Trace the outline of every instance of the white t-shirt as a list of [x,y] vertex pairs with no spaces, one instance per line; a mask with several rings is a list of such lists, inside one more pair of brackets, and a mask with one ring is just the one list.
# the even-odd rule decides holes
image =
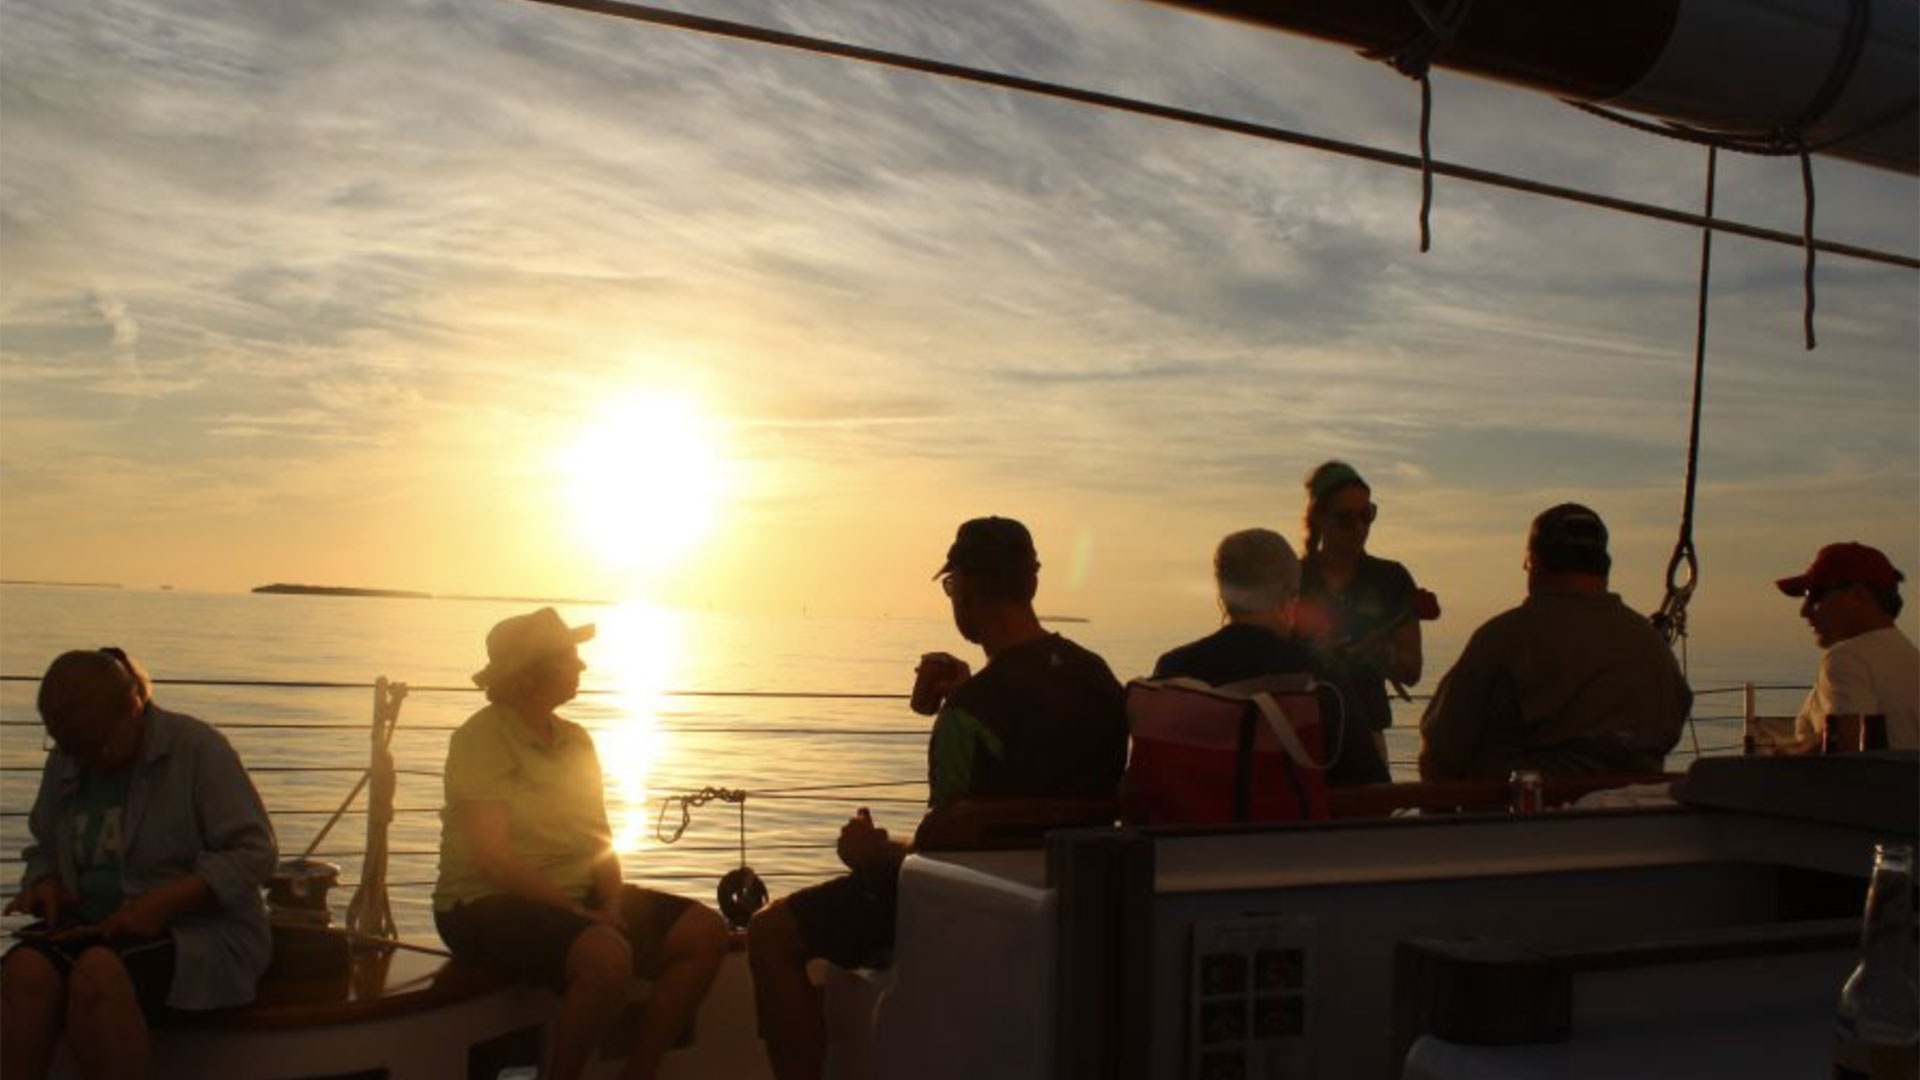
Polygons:
[[1865,633],[1832,645],[1823,656],[1815,684],[1796,719],[1796,738],[1817,740],[1825,717],[1832,715],[1885,715],[1890,748],[1912,750],[1920,747],[1920,649],[1896,627],[1886,627]]

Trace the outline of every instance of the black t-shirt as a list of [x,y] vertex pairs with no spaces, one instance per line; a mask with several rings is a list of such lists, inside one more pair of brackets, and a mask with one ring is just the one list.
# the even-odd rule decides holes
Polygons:
[[[1265,627],[1230,623],[1207,637],[1172,650],[1158,659],[1153,678],[1189,677],[1217,686],[1270,675],[1303,674],[1314,671],[1312,652],[1303,644]],[[1339,748],[1339,755],[1326,772],[1329,785],[1346,786],[1389,782],[1389,772],[1372,740],[1367,724],[1346,725],[1341,710],[1322,696],[1321,714],[1327,749]]]
[[1107,797],[1114,794],[1125,766],[1128,734],[1123,689],[1103,659],[1056,633],[1001,652],[951,694],[936,717],[928,750],[930,805],[941,806],[962,797]]
[[1301,625],[1312,633],[1317,668],[1322,677],[1337,685],[1349,707],[1367,718],[1366,729],[1385,729],[1393,724],[1385,682],[1387,674],[1361,655],[1343,647],[1413,617],[1416,588],[1413,578],[1402,564],[1362,554],[1347,588],[1337,593],[1329,589],[1319,557],[1310,557],[1303,562],[1300,592]]

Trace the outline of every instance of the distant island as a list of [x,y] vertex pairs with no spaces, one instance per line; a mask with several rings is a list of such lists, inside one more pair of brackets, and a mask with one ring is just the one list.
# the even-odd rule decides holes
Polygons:
[[610,601],[595,599],[455,594],[438,595],[421,591],[342,586],[275,583],[252,588],[251,592],[258,594],[303,595],[360,598],[388,598],[580,605],[608,605]]
[[1087,623],[1091,621],[1089,617],[1070,615],[1039,615],[1038,620],[1044,623]]
[[256,587],[250,591],[259,594],[311,595],[343,597],[367,597],[421,599],[433,599],[433,594],[417,591],[338,586],[274,583]]

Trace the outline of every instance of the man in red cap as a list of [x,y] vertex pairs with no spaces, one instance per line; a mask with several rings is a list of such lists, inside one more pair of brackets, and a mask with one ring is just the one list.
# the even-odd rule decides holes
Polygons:
[[1802,599],[1800,614],[1811,626],[1824,653],[1815,683],[1796,719],[1795,748],[1808,753],[1820,748],[1822,732],[1831,717],[1842,730],[1874,730],[1868,717],[1883,717],[1888,747],[1910,750],[1920,746],[1920,650],[1894,623],[1904,604],[1897,588],[1904,577],[1877,548],[1850,542],[1824,546],[1804,573],[1777,581],[1783,594]]

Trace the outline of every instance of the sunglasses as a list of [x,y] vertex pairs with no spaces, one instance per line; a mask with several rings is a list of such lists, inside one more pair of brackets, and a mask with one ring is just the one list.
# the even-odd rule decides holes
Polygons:
[[941,586],[945,595],[950,598],[954,596],[957,589],[958,574],[957,573],[951,573],[941,578]]
[[1376,520],[1378,512],[1377,505],[1370,503],[1365,507],[1358,510],[1348,510],[1331,512],[1327,515],[1331,521],[1344,526],[1370,525]]
[[1817,586],[1809,586],[1805,594],[1806,602],[1818,605],[1830,594],[1852,588],[1858,582],[1835,582]]

